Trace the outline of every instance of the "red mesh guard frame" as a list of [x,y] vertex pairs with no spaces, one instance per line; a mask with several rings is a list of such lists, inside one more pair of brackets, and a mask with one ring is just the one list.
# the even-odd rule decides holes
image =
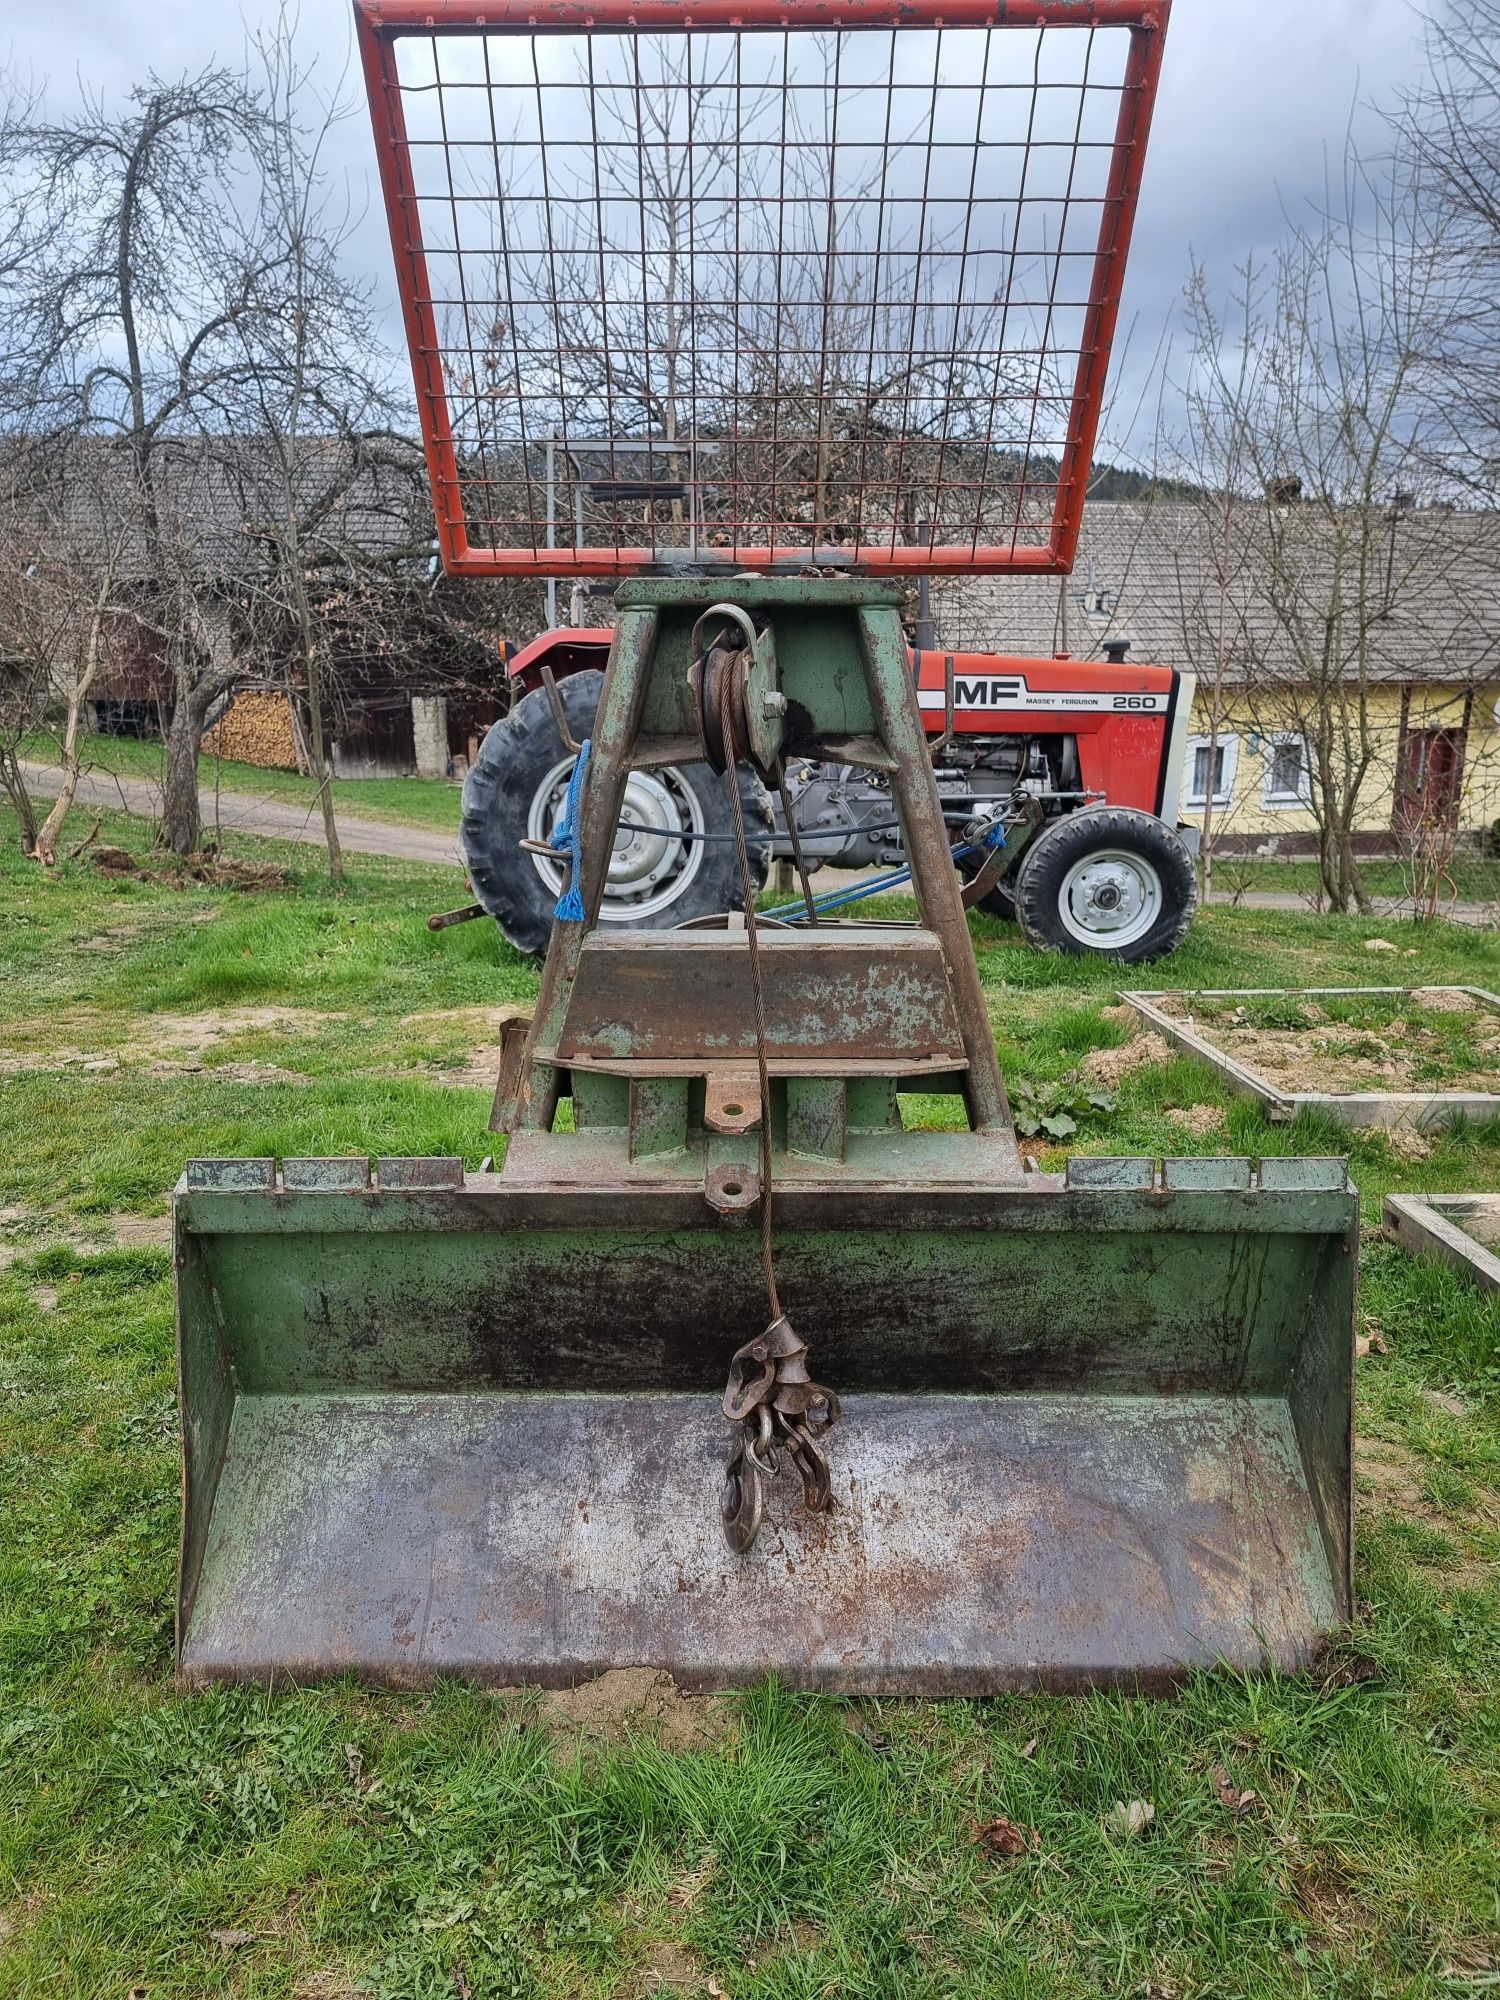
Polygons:
[[1164,0],[589,0],[355,0],[358,32],[444,562],[451,573],[480,576],[621,575],[694,567],[847,569],[863,573],[1066,573],[1073,565],[1171,4]]

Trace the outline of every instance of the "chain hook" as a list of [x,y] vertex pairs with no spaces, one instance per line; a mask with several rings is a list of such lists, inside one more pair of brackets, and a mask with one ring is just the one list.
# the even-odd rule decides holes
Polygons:
[[806,1366],[807,1349],[783,1313],[755,1339],[742,1346],[733,1357],[723,1403],[724,1417],[740,1427],[725,1470],[721,1512],[728,1544],[737,1555],[747,1552],[757,1536],[763,1512],[765,1484],[778,1474],[783,1451],[802,1479],[804,1503],[810,1513],[828,1511],[833,1505],[829,1467],[817,1440],[838,1420],[842,1409],[837,1394],[810,1379]]

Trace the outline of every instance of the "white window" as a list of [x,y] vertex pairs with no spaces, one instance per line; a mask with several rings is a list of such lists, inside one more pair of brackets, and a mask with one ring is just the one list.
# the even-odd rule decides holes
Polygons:
[[1235,735],[1221,735],[1213,742],[1202,736],[1189,737],[1187,744],[1184,805],[1202,807],[1208,802],[1210,787],[1210,763],[1212,759],[1212,798],[1216,808],[1228,807],[1232,802],[1237,768],[1239,741]]
[[1264,738],[1262,756],[1262,805],[1269,809],[1307,809],[1311,804],[1309,756],[1305,737],[1295,732],[1272,732]]

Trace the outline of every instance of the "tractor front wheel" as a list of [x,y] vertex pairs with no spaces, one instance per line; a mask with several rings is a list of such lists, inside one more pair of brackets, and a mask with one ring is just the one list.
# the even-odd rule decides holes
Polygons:
[[[566,863],[521,849],[521,839],[551,842],[561,816],[576,757],[561,740],[544,690],[526,695],[486,736],[463,787],[460,845],[476,897],[516,948],[536,954],[547,949],[557,901],[568,885]],[[742,890],[725,781],[702,762],[630,773],[600,914],[600,923],[662,929],[741,906]],[[762,887],[769,867],[771,814],[767,795],[752,773],[741,769],[738,774],[753,880]],[[604,676],[589,669],[559,680],[558,689],[571,734],[580,743],[592,733]]]
[[1197,889],[1191,856],[1178,836],[1154,815],[1129,808],[1098,807],[1070,814],[1048,825],[1024,854],[1014,880],[1016,916],[1024,935],[1032,946],[1077,955],[1098,954],[1131,964],[1160,958],[1175,950],[1187,934],[1197,904]]

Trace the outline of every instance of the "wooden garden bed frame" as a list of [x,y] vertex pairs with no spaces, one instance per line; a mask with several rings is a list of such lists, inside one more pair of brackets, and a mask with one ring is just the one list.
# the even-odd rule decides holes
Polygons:
[[1383,1232],[1411,1253],[1436,1257],[1462,1272],[1483,1290],[1500,1293],[1500,1193],[1435,1195],[1388,1194],[1383,1207]]
[[1500,1116],[1500,1093],[1470,1090],[1387,1092],[1303,1092],[1287,1090],[1216,1046],[1198,1026],[1175,1018],[1162,1003],[1198,1000],[1236,1002],[1271,996],[1314,1000],[1331,996],[1388,997],[1440,991],[1462,993],[1500,1015],[1500,996],[1475,986],[1426,986],[1420,987],[1345,987],[1224,989],[1124,992],[1120,996],[1149,1027],[1180,1049],[1201,1059],[1235,1091],[1260,1099],[1272,1121],[1289,1121],[1304,1111],[1317,1111],[1358,1129],[1408,1125],[1420,1130],[1445,1124],[1460,1114],[1477,1120]]

